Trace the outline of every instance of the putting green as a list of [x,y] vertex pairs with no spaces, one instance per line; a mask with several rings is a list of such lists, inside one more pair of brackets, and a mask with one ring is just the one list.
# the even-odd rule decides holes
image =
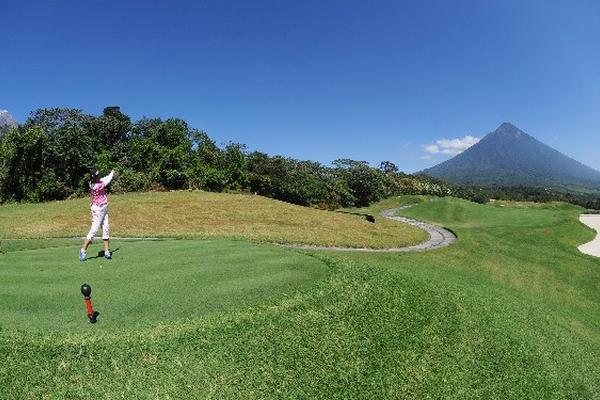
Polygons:
[[[110,245],[114,250],[114,259],[92,258],[82,263],[78,261],[78,243],[64,247],[15,251],[0,256],[0,329],[59,331],[105,331],[147,326],[184,319],[191,319],[256,305],[268,299],[276,299],[307,287],[327,274],[327,265],[314,257],[267,245],[256,245],[234,240],[166,240],[162,241],[115,242]],[[87,320],[80,286],[85,282],[91,284],[93,305],[100,313],[98,324],[92,325]],[[100,249],[100,245],[91,245],[89,254],[90,258]]]

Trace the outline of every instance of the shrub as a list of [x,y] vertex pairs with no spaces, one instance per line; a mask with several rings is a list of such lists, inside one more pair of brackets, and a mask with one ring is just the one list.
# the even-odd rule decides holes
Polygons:
[[112,185],[112,190],[117,193],[145,191],[149,189],[151,185],[151,183],[148,177],[145,173],[136,171],[129,168],[127,168],[118,174],[118,179],[116,179]]

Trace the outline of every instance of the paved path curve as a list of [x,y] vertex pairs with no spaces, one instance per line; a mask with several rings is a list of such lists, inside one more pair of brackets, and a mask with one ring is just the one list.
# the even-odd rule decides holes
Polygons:
[[375,253],[398,252],[412,252],[432,250],[448,246],[458,239],[456,235],[447,229],[420,221],[404,217],[396,216],[396,213],[400,210],[410,208],[416,204],[381,211],[381,215],[386,218],[411,225],[417,227],[426,231],[431,236],[428,240],[420,244],[406,247],[380,249],[364,248],[356,248],[329,246],[305,245],[281,244],[276,244],[279,246],[291,248],[314,250],[342,251],[357,252],[371,252]]
[[594,240],[588,243],[582,245],[577,248],[582,252],[582,253],[598,257],[600,257],[600,215],[596,214],[582,214],[580,217],[580,221],[598,232],[598,234]]
[[[384,253],[401,252],[411,252],[426,251],[446,247],[458,239],[455,234],[447,229],[441,227],[405,217],[395,216],[398,211],[415,206],[417,204],[413,204],[382,211],[381,215],[386,218],[396,221],[414,226],[426,231],[431,237],[426,241],[417,245],[395,248],[376,249],[370,248],[359,248],[327,246],[286,244],[274,243],[273,244],[281,247],[301,249],[335,251],[362,252]],[[166,237],[112,237],[111,240],[129,240],[133,241],[144,240],[148,241],[174,239]],[[82,240],[82,237],[64,237],[60,238],[47,238],[50,239],[59,239]],[[7,239],[10,240],[29,240],[27,239]],[[596,239],[600,240],[600,236]]]

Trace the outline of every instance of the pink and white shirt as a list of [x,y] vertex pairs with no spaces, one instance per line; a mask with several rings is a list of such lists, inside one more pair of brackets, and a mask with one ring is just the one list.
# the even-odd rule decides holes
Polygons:
[[114,172],[113,170],[109,175],[100,179],[100,182],[93,183],[92,181],[90,184],[90,190],[92,197],[92,205],[98,206],[102,206],[108,204],[108,199],[105,190],[107,186],[113,178]]

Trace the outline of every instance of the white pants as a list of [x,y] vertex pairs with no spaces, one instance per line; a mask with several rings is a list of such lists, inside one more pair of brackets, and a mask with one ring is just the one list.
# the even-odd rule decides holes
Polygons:
[[94,237],[100,226],[102,226],[102,236],[103,240],[109,240],[109,226],[108,205],[106,204],[101,206],[95,205],[91,205],[92,224],[90,229],[86,237],[87,240],[92,240]]

